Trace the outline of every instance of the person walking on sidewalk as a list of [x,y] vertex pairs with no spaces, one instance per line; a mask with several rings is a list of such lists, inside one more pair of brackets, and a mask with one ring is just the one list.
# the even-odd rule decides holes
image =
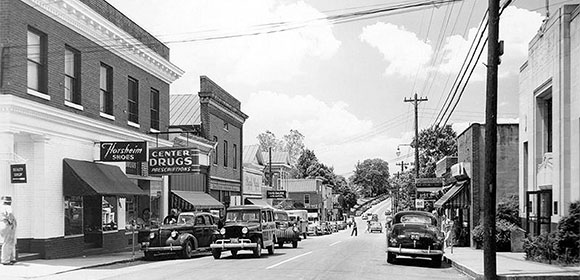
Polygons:
[[351,235],[352,237],[353,235],[356,236],[358,235],[357,225],[356,220],[355,222],[353,218],[352,230]]
[[0,236],[3,240],[1,256],[0,261],[3,265],[13,265],[16,261],[16,220],[12,212],[11,201],[12,201],[10,196],[2,196],[0,200],[2,201],[2,205],[0,207]]

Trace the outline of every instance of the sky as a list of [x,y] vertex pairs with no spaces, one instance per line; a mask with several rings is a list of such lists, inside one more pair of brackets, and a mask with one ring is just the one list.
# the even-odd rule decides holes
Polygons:
[[[428,100],[419,104],[419,130],[435,125],[456,78],[487,8],[487,1],[467,0],[412,9],[401,9],[346,21],[337,21],[334,16],[370,9],[398,7],[405,4],[427,2],[422,0],[312,0],[306,1],[280,0],[106,0],[111,4],[170,48],[171,62],[185,71],[184,75],[170,85],[170,93],[199,93],[199,76],[208,76],[241,102],[243,112],[249,116],[244,125],[244,145],[258,144],[256,135],[269,130],[280,139],[293,128],[305,135],[304,143],[326,165],[334,167],[335,173],[347,177],[354,171],[357,162],[378,157],[388,162],[391,173],[398,170],[395,162],[414,160],[410,143],[414,135],[414,111],[412,103],[403,101],[415,94]],[[518,122],[518,75],[520,66],[526,61],[529,41],[535,36],[546,14],[545,0],[516,0],[503,12],[500,22],[500,40],[504,40],[504,53],[499,70],[498,122]],[[458,134],[474,122],[483,123],[485,118],[485,86],[487,51],[484,51],[456,107],[448,120]],[[576,3],[580,1],[551,0],[549,9],[552,14],[562,3]],[[402,155],[396,155],[398,146]]]

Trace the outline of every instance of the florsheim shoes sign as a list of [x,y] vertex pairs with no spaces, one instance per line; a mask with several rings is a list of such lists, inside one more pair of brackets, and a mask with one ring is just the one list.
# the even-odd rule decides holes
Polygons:
[[199,149],[193,148],[173,148],[150,148],[149,151],[148,171],[149,175],[163,175],[179,173],[195,173],[200,172],[199,155]]
[[147,142],[100,142],[100,161],[113,162],[117,161],[130,162],[143,162],[147,161]]

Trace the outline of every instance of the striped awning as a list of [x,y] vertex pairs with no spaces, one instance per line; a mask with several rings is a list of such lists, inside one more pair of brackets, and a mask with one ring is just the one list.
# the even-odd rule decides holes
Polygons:
[[468,180],[464,181],[456,182],[453,187],[446,192],[440,199],[435,202],[434,207],[438,208],[442,208],[444,205],[448,204],[454,200],[460,193],[464,192],[463,190],[465,189],[468,184]]

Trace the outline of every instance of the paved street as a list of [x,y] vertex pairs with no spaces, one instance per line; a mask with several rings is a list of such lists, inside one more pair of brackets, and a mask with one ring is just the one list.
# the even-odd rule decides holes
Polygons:
[[[397,265],[386,264],[384,249],[385,235],[378,233],[365,233],[366,222],[357,217],[359,232],[358,237],[350,237],[350,228],[327,236],[314,236],[300,242],[298,249],[293,249],[288,245],[284,248],[276,248],[274,256],[265,254],[259,259],[252,258],[249,250],[245,255],[242,251],[235,259],[228,253],[224,253],[221,259],[215,260],[208,254],[188,260],[167,258],[155,261],[140,261],[90,269],[79,270],[38,279],[121,279],[125,280],[160,279],[215,279],[426,279],[470,279],[445,263],[442,268],[431,268],[428,260],[414,259],[400,259]],[[384,210],[389,207],[388,203],[381,203],[371,209],[379,214],[382,220]]]

